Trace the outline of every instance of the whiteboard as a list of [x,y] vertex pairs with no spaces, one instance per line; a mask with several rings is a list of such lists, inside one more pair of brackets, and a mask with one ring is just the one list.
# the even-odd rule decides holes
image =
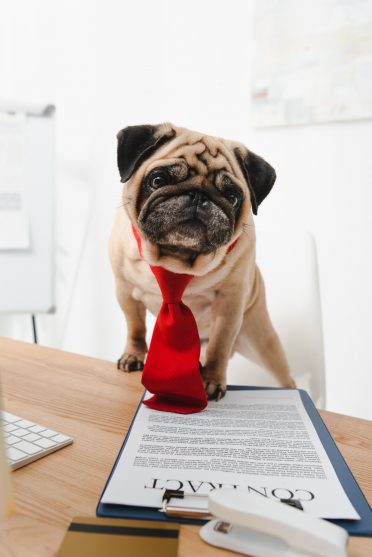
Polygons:
[[[6,206],[6,188],[11,189],[0,172],[0,192],[3,196],[0,200],[0,231],[2,219],[2,229],[3,241],[0,245],[0,313],[41,313],[54,311],[55,301],[55,289],[54,285],[55,273],[55,209],[54,205],[55,187],[54,118],[55,109],[53,105],[13,105],[0,103],[0,115],[6,114],[5,118],[17,117],[22,120],[22,164],[20,184],[22,207]],[[18,234],[6,223],[6,218],[13,222],[17,214],[23,221],[22,238],[10,237]]]

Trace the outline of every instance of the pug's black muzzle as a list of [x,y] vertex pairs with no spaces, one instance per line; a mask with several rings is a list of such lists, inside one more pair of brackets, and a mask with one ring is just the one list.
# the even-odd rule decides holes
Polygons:
[[152,193],[143,206],[139,215],[138,222],[142,230],[151,242],[156,244],[177,247],[183,251],[188,250],[201,253],[209,253],[230,241],[233,233],[235,222],[235,215],[230,205],[218,192],[215,188],[211,191],[206,188],[192,187],[186,184],[178,184],[174,186],[165,186]]

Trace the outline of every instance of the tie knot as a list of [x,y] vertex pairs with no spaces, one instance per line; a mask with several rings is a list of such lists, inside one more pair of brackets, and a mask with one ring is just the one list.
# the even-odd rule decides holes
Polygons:
[[187,285],[193,277],[193,275],[175,273],[158,266],[150,266],[159,285],[165,303],[171,304],[180,302]]

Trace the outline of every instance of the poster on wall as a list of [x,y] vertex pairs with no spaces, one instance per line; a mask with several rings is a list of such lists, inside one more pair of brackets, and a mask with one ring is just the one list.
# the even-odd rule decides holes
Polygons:
[[255,6],[253,64],[251,96],[252,123],[256,127],[287,126],[372,118],[372,0],[264,0],[258,0]]

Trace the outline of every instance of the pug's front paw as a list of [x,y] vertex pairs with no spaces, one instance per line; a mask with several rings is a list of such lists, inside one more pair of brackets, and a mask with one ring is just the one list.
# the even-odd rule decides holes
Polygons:
[[226,385],[221,384],[219,383],[217,384],[213,382],[209,382],[205,383],[204,381],[205,390],[207,395],[208,400],[214,400],[218,401],[222,399],[225,395],[226,393]]
[[217,372],[211,369],[207,366],[203,367],[201,364],[200,369],[206,393],[208,400],[214,400],[219,401],[225,396],[226,392],[226,384],[225,373]]
[[125,371],[125,372],[142,371],[144,367],[144,356],[136,355],[128,353],[124,353],[117,361],[117,369]]

